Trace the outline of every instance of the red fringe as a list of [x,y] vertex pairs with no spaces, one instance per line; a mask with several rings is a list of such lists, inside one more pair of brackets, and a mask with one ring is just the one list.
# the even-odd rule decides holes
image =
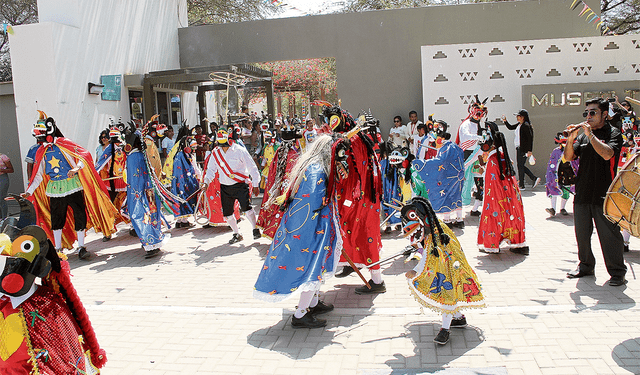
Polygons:
[[62,269],[60,273],[51,270],[49,282],[57,281],[69,307],[75,317],[82,332],[85,343],[89,348],[93,365],[101,369],[107,361],[106,351],[99,346],[95,333],[85,309],[70,279],[70,267],[68,262],[62,259],[60,261]]

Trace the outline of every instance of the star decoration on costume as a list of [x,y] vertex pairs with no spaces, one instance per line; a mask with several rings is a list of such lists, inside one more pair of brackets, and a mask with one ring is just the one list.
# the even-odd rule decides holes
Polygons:
[[60,167],[60,160],[54,156],[47,162],[50,164],[51,168]]

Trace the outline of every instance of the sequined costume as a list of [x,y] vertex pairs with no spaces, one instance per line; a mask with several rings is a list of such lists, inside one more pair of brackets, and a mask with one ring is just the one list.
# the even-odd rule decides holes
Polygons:
[[412,161],[412,165],[420,176],[424,184],[430,201],[436,213],[450,213],[463,206],[461,197],[464,178],[463,151],[454,142],[445,142],[438,150],[436,156],[426,160],[416,159]]
[[525,220],[523,206],[517,181],[514,175],[505,176],[502,180],[497,157],[501,158],[500,163],[505,163],[503,154],[494,150],[489,153],[484,176],[484,192],[483,207],[478,232],[477,242],[480,249],[486,252],[499,252],[501,242],[506,241],[504,248],[519,248],[527,246],[525,239]]
[[273,199],[286,191],[288,184],[289,174],[299,155],[299,151],[294,138],[290,140],[284,140],[280,145],[272,162],[272,167],[269,168],[269,175],[265,186],[261,208],[256,224],[262,231],[262,235],[269,239],[273,239],[282,217],[282,213],[279,206],[270,202],[270,199]]
[[304,177],[281,220],[254,289],[254,297],[272,302],[281,301],[291,296],[294,292],[311,291],[317,290],[322,282],[331,277],[335,272],[341,248],[341,239],[337,222],[335,202],[324,205],[328,181],[328,177],[320,164],[313,164],[304,171]]
[[410,291],[416,300],[423,306],[442,314],[444,313],[453,314],[465,309],[486,307],[478,278],[474,271],[468,263],[460,244],[455,235],[447,226],[440,222],[440,226],[449,238],[449,243],[445,245],[441,243],[437,244],[437,255],[432,254],[433,238],[427,238],[424,245],[424,255],[414,270],[418,274],[414,277],[407,279]]

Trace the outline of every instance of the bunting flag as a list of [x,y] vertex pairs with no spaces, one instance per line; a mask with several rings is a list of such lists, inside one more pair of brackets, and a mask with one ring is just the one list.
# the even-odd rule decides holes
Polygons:
[[4,33],[5,34],[14,34],[14,31],[11,25],[6,23],[3,23],[2,26],[2,30]]
[[573,0],[573,1],[570,7],[571,11],[577,9],[582,3],[583,7],[578,16],[581,17],[585,16],[585,19],[587,23],[595,25],[596,29],[600,30],[601,35],[616,35],[605,25],[600,16],[595,12],[582,0]]

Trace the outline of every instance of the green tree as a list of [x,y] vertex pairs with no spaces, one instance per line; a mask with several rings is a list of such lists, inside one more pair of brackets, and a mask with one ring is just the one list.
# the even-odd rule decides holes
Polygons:
[[281,8],[268,1],[260,0],[187,0],[188,6],[188,17],[190,26],[195,26],[208,24],[232,22],[237,22],[267,18],[280,12]]

